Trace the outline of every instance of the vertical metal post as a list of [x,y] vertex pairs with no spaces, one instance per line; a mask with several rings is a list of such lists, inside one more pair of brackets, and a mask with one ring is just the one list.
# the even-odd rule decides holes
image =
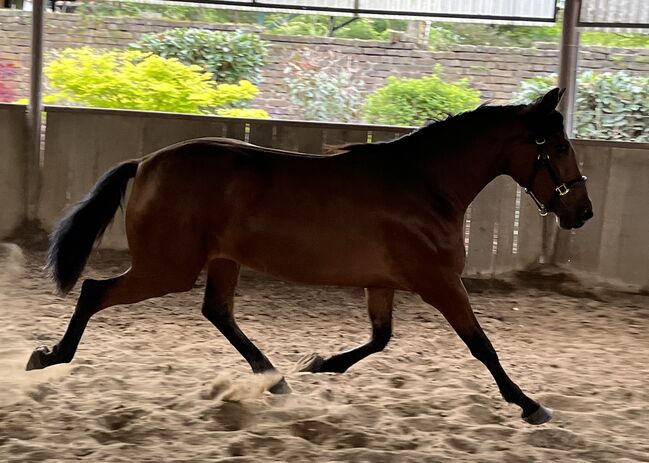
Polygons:
[[28,108],[28,121],[30,132],[29,148],[26,153],[28,157],[26,173],[27,197],[27,217],[29,221],[36,218],[36,206],[38,199],[40,179],[40,156],[42,112],[43,108],[42,99],[43,46],[44,24],[44,10],[46,0],[35,0],[33,4],[32,19],[31,66],[30,102]]
[[579,33],[577,29],[581,0],[566,0],[564,13],[560,54],[559,83],[559,87],[566,89],[559,107],[560,112],[564,115],[564,122],[567,133],[569,137],[573,137],[574,121],[574,108],[576,97],[576,79],[579,45]]
[[[579,44],[579,33],[577,29],[582,0],[566,0],[564,13],[560,54],[559,87],[566,89],[558,110],[563,114],[565,130],[569,138],[574,137],[574,113],[577,89],[576,84]],[[555,264],[563,264],[569,262],[571,250],[572,232],[559,229],[557,225],[553,223],[548,228],[544,237],[545,241],[544,252],[547,256],[545,261]]]

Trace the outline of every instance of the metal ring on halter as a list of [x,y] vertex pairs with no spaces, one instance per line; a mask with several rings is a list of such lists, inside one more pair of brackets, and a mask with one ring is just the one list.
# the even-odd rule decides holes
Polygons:
[[538,145],[542,145],[545,144],[546,141],[545,138],[541,139],[542,140],[535,139],[535,143]]

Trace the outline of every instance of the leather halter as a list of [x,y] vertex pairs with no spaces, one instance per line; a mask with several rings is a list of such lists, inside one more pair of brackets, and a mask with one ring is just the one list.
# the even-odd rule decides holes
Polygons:
[[[569,182],[562,182],[559,176],[550,162],[549,156],[543,147],[547,141],[543,138],[535,140],[538,150],[538,155],[533,165],[532,171],[527,185],[524,189],[525,193],[529,194],[536,205],[541,216],[546,216],[557,198],[568,194],[572,188],[586,183],[588,177],[581,175]],[[536,197],[532,190],[537,174],[542,168],[546,168],[556,186],[553,194],[547,207]]]

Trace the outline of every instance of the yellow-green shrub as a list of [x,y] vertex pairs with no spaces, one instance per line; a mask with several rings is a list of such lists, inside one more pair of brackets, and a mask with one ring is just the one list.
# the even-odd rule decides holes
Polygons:
[[199,66],[183,64],[175,58],[163,58],[153,54],[136,51],[98,50],[86,47],[57,52],[53,60],[45,67],[44,72],[53,91],[44,98],[46,103],[95,107],[192,113],[217,113],[256,96],[258,92],[257,87],[247,81],[241,81],[237,84],[216,84],[209,72],[204,72]]
[[439,68],[432,75],[416,79],[389,77],[385,86],[377,90],[368,97],[364,110],[366,118],[369,122],[396,125],[412,125],[419,126],[429,122],[445,118],[448,116],[473,109],[480,103],[480,93],[471,87],[466,79],[455,82],[445,82],[438,74]]

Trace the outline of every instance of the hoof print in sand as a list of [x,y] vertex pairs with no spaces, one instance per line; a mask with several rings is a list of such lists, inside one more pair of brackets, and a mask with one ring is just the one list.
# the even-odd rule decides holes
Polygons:
[[116,442],[141,443],[148,437],[156,436],[159,430],[148,426],[136,425],[142,417],[149,413],[145,410],[137,408],[127,408],[122,406],[118,406],[100,415],[98,419],[101,428],[91,433],[92,437],[100,443],[105,444]]
[[367,447],[369,439],[365,433],[349,430],[342,429],[324,421],[314,420],[301,420],[292,424],[290,428],[292,434],[316,445],[322,444],[326,442],[335,442],[336,448],[352,448]]
[[231,432],[243,430],[253,421],[254,415],[244,404],[236,402],[222,402],[219,406],[206,409],[201,415],[199,419],[212,422],[206,428],[211,431],[227,431]]
[[584,440],[577,435],[569,431],[561,429],[538,429],[533,431],[528,435],[527,440],[531,445],[536,447],[560,450],[568,450],[584,448],[585,444]]

